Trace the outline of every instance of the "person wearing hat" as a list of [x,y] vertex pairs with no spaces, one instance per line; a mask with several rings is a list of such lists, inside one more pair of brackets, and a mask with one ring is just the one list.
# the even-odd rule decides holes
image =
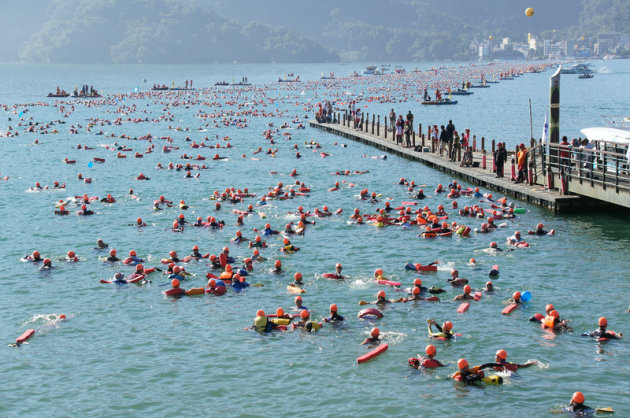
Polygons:
[[115,249],[111,249],[113,250],[110,250],[109,255],[105,260],[107,262],[111,262],[111,263],[120,261],[120,259],[116,257],[117,252]]
[[519,145],[519,149],[517,153],[517,161],[518,177],[514,183],[520,183],[526,181],[527,177],[527,150],[523,142]]
[[234,290],[234,291],[239,292],[250,286],[250,284],[246,282],[246,278],[237,273],[233,276],[232,280],[231,285]]
[[298,251],[301,249],[297,247],[296,247],[292,244],[288,238],[284,238],[283,241],[283,245],[282,251],[289,253],[293,253]]
[[336,304],[332,304],[330,307],[330,316],[326,318],[324,318],[324,322],[341,322],[345,320],[346,319],[342,316],[338,314],[338,309]]
[[593,331],[589,331],[582,334],[584,336],[589,336],[600,340],[617,339],[621,339],[623,335],[607,329],[607,319],[604,317],[599,317],[598,324],[599,328]]
[[271,224],[267,223],[262,233],[264,236],[273,235],[279,234],[279,231],[273,230],[270,225]]
[[303,304],[303,300],[301,296],[296,296],[294,300],[296,306],[296,310],[300,311],[304,310],[308,311],[307,306],[306,308]]
[[371,331],[370,333],[370,337],[366,338],[361,344],[362,345],[368,345],[368,349],[374,346],[379,344],[381,342],[380,335],[380,331],[378,327],[374,327]]
[[[452,332],[453,326],[452,322],[448,321],[444,322],[441,326],[437,324],[435,320],[429,319],[427,320],[428,328],[428,333],[430,337],[439,338],[451,339],[454,335]],[[435,333],[432,329],[433,324],[439,332]]]
[[496,178],[500,178],[504,177],[504,165],[507,160],[507,152],[503,146],[503,142],[498,142],[497,149],[494,154],[494,159],[496,170]]
[[274,322],[270,321],[262,309],[257,311],[255,319],[253,325],[249,327],[259,332],[270,332],[278,327]]
[[119,272],[114,275],[114,280],[111,282],[114,284],[122,285],[123,284],[128,284],[129,282],[128,280],[124,279],[124,274],[120,272]]
[[265,248],[266,246],[266,242],[264,241],[262,241],[262,239],[260,235],[256,235],[256,236],[254,241],[249,243],[249,247],[252,248]]
[[222,249],[222,253],[225,254],[226,262],[227,263],[233,263],[236,261],[235,258],[231,257],[229,254],[229,249],[227,246]]
[[544,230],[544,226],[542,223],[538,223],[535,231],[530,230],[529,232],[528,230],[528,234],[532,235],[536,235],[540,236],[549,234],[549,232]]
[[520,364],[509,362],[507,362],[507,354],[506,350],[501,349],[496,351],[495,358],[495,365],[493,366],[495,370],[500,371],[508,370],[513,372],[521,368],[525,368],[537,364],[537,361],[528,362],[524,364]]
[[50,259],[48,258],[47,258],[43,260],[43,265],[38,269],[41,270],[51,270],[54,268]]
[[274,267],[271,272],[275,274],[279,274],[283,272],[281,260],[280,261],[279,259],[274,262]]
[[307,323],[310,322],[310,315],[309,311],[305,308],[300,310],[300,320],[297,322],[292,324],[294,331],[297,327],[302,328],[306,327]]
[[409,358],[408,361],[410,366],[416,368],[414,369],[419,369],[421,366],[428,369],[446,366],[434,358],[436,354],[436,347],[430,344],[426,346],[425,351],[427,357],[419,356],[416,358]]
[[339,280],[343,280],[345,278],[342,274],[342,270],[343,268],[341,264],[342,263],[337,263],[335,267],[335,273],[328,274],[329,278],[334,278]]
[[507,238],[507,244],[511,245],[515,245],[521,242],[523,242],[520,231],[515,231],[514,235],[510,237]]
[[494,293],[494,289],[492,281],[488,281],[485,286],[484,291],[487,293]]
[[553,310],[542,320],[541,327],[544,329],[549,329],[555,331],[561,331],[565,330],[572,331],[572,328],[568,326],[567,320],[561,320],[559,314],[557,310]]
[[[200,251],[198,245],[194,245],[192,249],[193,252],[192,253],[190,256],[190,257],[198,260],[205,257],[200,253]],[[206,256],[207,258],[207,255]]]
[[454,380],[460,381],[468,384],[473,383],[477,383],[481,381],[485,376],[485,375],[482,369],[490,367],[493,367],[494,363],[484,364],[480,366],[476,366],[471,369],[466,359],[462,358],[458,360],[457,364],[459,371],[455,373],[451,376]]
[[471,294],[472,289],[470,285],[466,284],[463,289],[465,293],[455,296],[453,300],[456,301],[463,301],[474,300],[474,298]]
[[290,283],[288,286],[294,287],[298,289],[302,289],[304,285],[303,281],[302,280],[302,275],[300,272],[296,272],[294,275],[294,282]]
[[452,269],[451,272],[451,278],[446,280],[453,286],[463,286],[467,284],[468,280],[464,278],[459,278],[459,274],[457,269]]
[[30,261],[35,263],[42,262],[43,260],[40,255],[39,251],[33,251],[33,253],[32,254],[28,254],[21,260],[26,261]]
[[564,409],[568,412],[577,412],[581,414],[581,415],[593,411],[591,407],[584,405],[585,398],[582,392],[576,391],[572,396],[569,406]]
[[79,260],[74,251],[68,251],[66,256],[65,261],[70,262],[78,262]]

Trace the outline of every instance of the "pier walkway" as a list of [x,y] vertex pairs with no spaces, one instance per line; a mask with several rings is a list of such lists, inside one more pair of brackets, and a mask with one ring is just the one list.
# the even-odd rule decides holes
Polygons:
[[[585,160],[597,160],[598,153],[592,152],[590,157],[573,152],[569,163],[574,168],[570,170],[559,164],[558,153],[558,146],[543,146],[532,141],[529,145],[528,163],[529,173],[527,182],[515,183],[511,176],[515,155],[514,151],[508,152],[508,160],[505,165],[505,177],[497,178],[494,172],[492,153],[496,147],[493,140],[490,149],[486,149],[485,139],[480,140],[481,148],[477,148],[477,139],[472,137],[469,141],[473,151],[473,164],[469,166],[461,166],[462,150],[457,148],[455,161],[450,160],[446,151],[440,156],[437,142],[426,139],[429,135],[413,133],[409,148],[395,142],[394,131],[388,131],[386,123],[382,126],[373,116],[370,124],[368,114],[357,129],[350,126],[351,122],[342,114],[336,114],[333,123],[320,123],[310,120],[310,126],[337,135],[354,140],[423,164],[487,189],[558,212],[565,212],[606,207],[612,204],[630,207],[630,178],[622,172],[627,166],[619,166],[621,159],[619,155],[608,155],[609,160],[598,168],[597,164],[590,164],[588,169],[583,168]],[[617,166],[616,173],[610,173],[611,160]],[[418,132],[422,132],[422,126],[418,124]],[[608,171],[602,167],[609,167]]]

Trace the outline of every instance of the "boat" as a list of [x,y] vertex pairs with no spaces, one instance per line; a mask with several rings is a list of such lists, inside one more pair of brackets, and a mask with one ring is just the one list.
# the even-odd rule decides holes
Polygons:
[[453,95],[463,95],[461,96],[467,95],[471,95],[475,93],[467,90],[457,89],[458,90],[454,90],[450,91],[450,94]]
[[71,96],[74,98],[100,98],[102,97],[99,93],[91,94],[76,93]]
[[69,93],[65,92],[61,93],[48,93],[47,97],[56,98],[62,98],[69,97],[70,95]]
[[293,74],[289,74],[283,78],[281,78],[279,77],[277,81],[280,82],[286,83],[290,83],[301,82],[300,80],[300,76],[299,75],[295,78],[288,78],[289,76],[293,76]]
[[[251,82],[250,84],[247,77],[242,77],[241,81],[234,83],[236,82],[233,82],[229,85],[236,86],[251,86]],[[299,80],[299,75],[298,78]]]
[[353,77],[356,78],[361,77],[361,76],[358,72],[354,71],[349,77]]
[[322,71],[322,74],[320,78],[322,80],[331,80],[335,79],[334,73],[330,73],[327,77]]
[[486,84],[472,84],[467,87],[469,88],[489,88],[490,86]]
[[374,75],[377,68],[375,65],[368,65],[363,72],[364,75]]
[[406,70],[401,66],[396,66],[394,71],[395,71],[396,74],[402,74],[406,73]]
[[593,74],[585,73],[578,75],[578,78],[581,79],[589,79],[594,77]]
[[231,84],[226,81],[219,81],[221,82],[217,82],[213,85],[216,86],[228,86]]
[[575,64],[571,67],[566,69],[564,68],[561,69],[561,74],[591,74],[595,72],[595,71],[591,64],[589,63],[578,63],[580,64]]
[[166,91],[170,89],[165,85],[160,86],[156,86],[154,85],[151,89],[151,90],[156,91]]
[[457,100],[450,100],[452,99],[445,98],[445,99],[438,100],[424,101],[420,103],[423,105],[453,105],[458,103]]

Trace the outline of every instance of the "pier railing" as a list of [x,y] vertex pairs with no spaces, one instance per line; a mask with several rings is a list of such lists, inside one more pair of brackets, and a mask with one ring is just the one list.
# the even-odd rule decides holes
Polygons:
[[[566,147],[560,144],[542,144],[540,140],[531,139],[527,147],[527,171],[523,183],[534,186],[541,186],[545,189],[559,191],[565,195],[575,194],[623,206],[630,207],[630,160],[627,154],[627,148],[612,144],[597,142],[594,148],[582,147],[576,148]],[[330,123],[341,125],[349,129],[366,133],[388,142],[395,147],[407,148],[411,151],[426,153],[436,156],[442,155],[438,141],[432,133],[434,125],[428,124],[424,128],[421,123],[413,124],[407,141],[407,135],[403,135],[402,143],[396,143],[396,128],[392,127],[389,118],[363,112],[357,121],[346,111],[333,113]],[[452,162],[462,164],[462,159],[466,159],[466,151],[472,151],[470,165],[489,173],[496,173],[496,166],[493,158],[500,142],[469,135],[467,147],[455,141],[446,152],[444,158],[450,158]],[[518,149],[510,150],[506,148],[508,156],[502,173],[506,179],[516,180],[518,171],[516,162]]]

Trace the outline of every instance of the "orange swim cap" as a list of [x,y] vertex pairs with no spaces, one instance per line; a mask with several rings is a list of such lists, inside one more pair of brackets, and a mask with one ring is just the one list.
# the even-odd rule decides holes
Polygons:
[[181,282],[177,279],[172,279],[171,284],[173,288],[175,288],[179,287],[180,283]]
[[173,257],[177,255],[176,251],[173,250],[169,252],[169,256]]
[[417,279],[414,279],[413,285],[416,286],[422,286],[422,280],[419,278],[415,278]]
[[75,252],[73,251],[68,251],[67,256],[70,258],[74,258],[75,256]]
[[136,271],[143,271],[144,269],[143,265],[141,264],[137,264],[136,267]]
[[521,297],[521,293],[517,291],[515,292],[514,292],[512,296],[513,300],[517,301],[520,300]]
[[260,234],[259,236],[258,234],[255,238],[256,243],[257,242],[260,242],[261,240]]
[[198,245],[194,245],[192,249],[194,251],[200,250],[199,249]]
[[309,317],[309,313],[306,309],[302,309],[300,313],[300,317],[303,319],[305,319]]
[[231,272],[233,268],[232,268],[231,264],[226,264],[225,269],[226,271]]
[[601,327],[606,327],[607,325],[607,319],[604,317],[600,317],[598,321],[598,325]]
[[442,228],[448,228],[449,226],[447,222],[443,222],[442,224]]
[[537,229],[543,229],[543,225],[544,224],[540,223],[537,225]]
[[465,295],[466,294],[470,294],[472,289],[470,285],[465,285],[463,290],[464,290]]
[[266,223],[265,225],[265,229],[270,229],[271,227],[269,223]]
[[240,231],[236,231],[236,235],[237,237],[241,237],[242,236],[242,232],[239,230]]
[[284,238],[283,240],[283,244],[286,245],[287,245],[291,242],[290,241],[288,238]]
[[302,274],[300,272],[296,272],[294,275],[294,279],[297,281],[302,279]]
[[585,399],[583,394],[580,392],[578,391],[573,393],[571,400],[576,403],[580,404],[584,403]]
[[555,318],[559,318],[559,314],[556,310],[552,310],[554,311],[551,311],[549,315]]
[[413,294],[415,295],[419,295],[420,293],[420,288],[418,287],[414,287],[412,291]]
[[476,262],[477,261],[473,258],[472,257],[469,261],[470,264],[475,264]]
[[342,268],[342,267],[341,263],[337,263],[335,267],[336,268]]
[[173,269],[175,267],[175,263],[172,262],[168,264],[169,269]]
[[546,313],[547,312],[552,311],[555,309],[553,305],[551,304],[547,304],[545,308]]
[[114,256],[118,253],[117,252],[115,249],[111,249],[113,250],[110,250],[109,254],[113,256]]
[[460,358],[457,363],[459,369],[462,370],[468,367],[469,364],[468,363],[466,359]]
[[436,347],[430,344],[428,345],[427,345],[425,349],[425,353],[429,356],[431,356],[435,354],[436,352]]
[[283,317],[284,315],[284,311],[282,307],[278,307],[280,308],[277,308],[276,312],[276,316],[279,317]]
[[338,309],[336,304],[331,304],[330,307],[330,311],[333,312],[337,312],[337,308]]
[[328,211],[329,210],[327,206],[323,206],[323,210],[326,211]]
[[497,248],[498,246],[496,242],[491,242],[490,244],[490,248]]
[[229,253],[229,248],[228,247],[224,247],[222,251],[228,253]]
[[210,260],[215,260],[217,259],[216,255],[212,254],[211,256],[210,254]]
[[376,275],[374,276],[382,276],[383,274],[383,270],[381,269],[376,269],[374,274]]
[[216,286],[216,282],[215,279],[210,279],[207,284],[208,284],[209,287],[214,287]]
[[86,210],[87,208],[86,204],[82,204],[81,208],[82,210]]
[[129,253],[130,258],[131,256],[135,256],[137,255],[135,250],[130,250]]
[[43,262],[45,265],[49,265],[51,264],[51,260],[48,258],[47,258],[43,260]]
[[184,214],[180,214],[179,217],[179,219],[184,219],[185,218]]
[[296,296],[295,301],[295,302],[300,301],[302,301],[302,297],[300,296]]
[[507,352],[505,350],[501,349],[496,352],[496,357],[501,358],[499,359],[506,360],[507,358]]
[[386,294],[384,290],[382,290],[378,292],[377,295],[378,298],[385,298],[386,296]]
[[174,266],[173,268],[173,272],[177,274],[178,273],[180,273],[182,269],[181,268],[180,266]]
[[452,330],[453,326],[452,322],[448,321],[447,320],[444,324],[443,328],[448,331]]
[[253,255],[256,256],[260,254],[258,249],[256,249],[253,251]]
[[276,260],[274,264],[275,267],[277,268],[281,267],[282,264],[280,260]]
[[371,333],[370,333],[372,337],[378,337],[380,335],[380,331],[378,327],[374,327],[371,331]]
[[261,309],[257,311],[256,316],[260,317],[265,316],[266,316],[264,310]]

